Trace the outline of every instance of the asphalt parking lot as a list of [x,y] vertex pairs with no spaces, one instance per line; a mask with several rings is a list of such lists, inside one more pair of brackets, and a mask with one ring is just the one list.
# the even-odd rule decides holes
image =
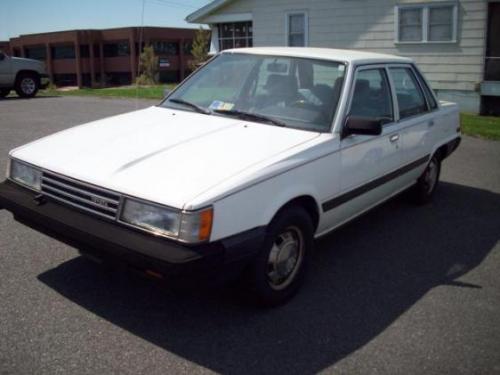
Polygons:
[[[461,146],[443,165],[442,182],[431,205],[415,208],[401,196],[319,241],[308,281],[298,296],[286,306],[269,311],[251,307],[231,288],[209,291],[179,292],[134,275],[108,271],[78,256],[75,250],[15,222],[9,212],[0,211],[0,374],[81,374],[260,373],[279,374],[328,372],[362,374],[500,374],[500,143],[465,137]],[[151,105],[156,102],[72,97],[40,98],[30,100],[10,99],[0,101],[0,169],[5,171],[8,150],[45,135],[85,122]]]

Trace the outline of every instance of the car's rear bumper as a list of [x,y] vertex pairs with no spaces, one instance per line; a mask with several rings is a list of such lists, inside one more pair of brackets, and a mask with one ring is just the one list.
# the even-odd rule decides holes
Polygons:
[[216,242],[192,246],[183,245],[171,240],[140,232],[107,220],[96,217],[50,200],[39,206],[34,199],[37,194],[10,181],[0,182],[0,209],[5,209],[13,213],[15,220],[78,249],[84,253],[105,261],[118,262],[174,282],[185,282],[207,278],[214,280],[222,280],[236,276],[257,253],[266,229],[261,227]]

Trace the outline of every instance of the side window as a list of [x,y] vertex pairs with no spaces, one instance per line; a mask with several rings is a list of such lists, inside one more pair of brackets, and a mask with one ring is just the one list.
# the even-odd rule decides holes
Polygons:
[[427,112],[427,107],[424,95],[421,90],[411,69],[409,68],[401,68],[390,68],[390,73],[395,87],[399,108],[400,119],[402,119]]
[[394,118],[390,87],[384,69],[369,69],[357,71],[354,87],[354,91],[351,104],[350,115],[368,118],[379,119],[386,123],[392,122]]
[[423,88],[424,92],[426,98],[430,108],[433,110],[437,108],[438,106],[434,96],[431,88],[427,85],[419,71],[415,71],[417,75],[422,88]]

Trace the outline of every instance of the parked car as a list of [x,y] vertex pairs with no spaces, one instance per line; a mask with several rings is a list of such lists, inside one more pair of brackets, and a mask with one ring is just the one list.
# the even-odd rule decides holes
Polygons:
[[428,202],[436,191],[442,162],[460,143],[459,113],[456,104],[438,101],[421,73],[410,59],[396,56],[341,50],[306,48],[251,48],[224,51],[184,81],[157,106],[75,127],[36,141],[11,151],[7,180],[0,185],[0,207],[11,211],[18,221],[76,247],[83,253],[105,260],[120,260],[151,275],[173,281],[243,278],[249,290],[259,301],[272,305],[283,303],[297,291],[304,278],[315,240],[408,188],[417,204]]
[[45,88],[49,83],[49,77],[46,73],[45,66],[43,62],[37,60],[17,57],[10,57],[0,50],[0,98],[6,97],[14,88],[18,96],[25,98],[30,98],[35,96],[39,89]]

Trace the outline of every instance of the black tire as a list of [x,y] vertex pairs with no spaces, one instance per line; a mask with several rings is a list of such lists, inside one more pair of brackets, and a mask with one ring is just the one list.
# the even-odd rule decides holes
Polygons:
[[438,185],[441,167],[441,163],[440,158],[436,155],[434,155],[429,162],[427,166],[422,175],[418,179],[416,184],[412,187],[411,192],[411,197],[413,202],[418,205],[422,205],[430,202]]
[[24,98],[30,98],[34,97],[37,93],[39,89],[40,85],[40,80],[37,74],[33,73],[20,73],[16,80],[15,86],[15,90],[18,96]]
[[10,93],[11,89],[5,88],[1,88],[0,91],[0,98],[5,98]]
[[[313,248],[313,239],[314,229],[310,215],[302,208],[293,206],[278,213],[269,226],[261,251],[248,271],[246,279],[251,295],[258,304],[270,307],[283,304],[296,294],[303,282],[309,258]],[[295,249],[297,253],[297,258],[294,262]],[[272,258],[276,262],[271,262]]]

